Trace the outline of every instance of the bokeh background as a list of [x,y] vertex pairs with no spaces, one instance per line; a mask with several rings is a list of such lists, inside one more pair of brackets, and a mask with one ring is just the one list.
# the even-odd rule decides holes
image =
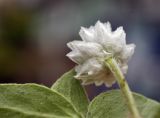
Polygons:
[[[62,74],[76,65],[65,56],[70,50],[67,48],[66,43],[72,40],[80,40],[78,33],[81,26],[89,27],[90,25],[94,25],[97,20],[104,22],[110,21],[114,30],[119,26],[123,26],[127,34],[127,42],[136,44],[136,48],[135,53],[132,59],[129,63],[129,70],[127,76],[127,80],[132,90],[141,93],[146,96],[156,100],[160,101],[160,29],[160,0],[0,0],[0,83],[36,83],[45,85],[50,87]],[[96,95],[103,91],[107,91],[109,89],[117,89],[116,83],[112,88],[106,88],[105,86],[97,87],[93,85],[87,86],[87,90],[91,99]]]

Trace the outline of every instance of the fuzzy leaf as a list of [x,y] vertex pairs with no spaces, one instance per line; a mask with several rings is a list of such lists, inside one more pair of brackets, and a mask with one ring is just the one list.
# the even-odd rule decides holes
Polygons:
[[[129,113],[126,106],[123,98],[120,91],[118,90],[111,90],[113,91],[106,92],[101,94],[94,99],[89,106],[89,110],[87,116],[87,118],[130,118],[129,115]],[[157,102],[147,98],[141,95],[134,93],[134,97],[139,110],[142,117],[143,118],[160,118],[160,104]]]
[[58,93],[53,91],[46,87],[34,84],[1,84],[0,87],[0,118],[81,118],[74,108],[67,99],[66,99],[61,95]]
[[57,81],[51,88],[53,90],[57,92],[68,99],[70,101],[77,111],[78,112],[80,113],[83,118],[85,118],[88,108],[88,106],[89,102],[84,89],[80,83],[80,81],[74,78],[75,73],[76,74],[74,70],[70,70],[70,71],[66,73],[61,77]]

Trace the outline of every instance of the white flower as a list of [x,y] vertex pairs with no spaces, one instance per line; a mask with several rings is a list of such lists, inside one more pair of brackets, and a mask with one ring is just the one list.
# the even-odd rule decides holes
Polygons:
[[109,22],[105,23],[101,23],[99,20],[95,25],[88,28],[81,27],[79,34],[81,36],[82,40],[83,41],[73,41],[68,43],[67,45],[72,51],[66,55],[71,59],[71,60],[78,64],[75,69],[76,73],[78,74],[74,77],[82,80],[82,84],[86,85],[89,84],[95,83],[97,86],[103,84],[103,83],[108,87],[115,83],[115,79],[109,68],[106,68],[104,64],[104,60],[108,57],[113,56],[111,57],[115,58],[121,70],[124,74],[127,72],[128,67],[127,63],[131,56],[133,55],[135,46],[136,45],[132,44],[127,45],[126,42],[126,34],[123,29],[123,27],[119,27],[114,31],[112,31],[111,26]]

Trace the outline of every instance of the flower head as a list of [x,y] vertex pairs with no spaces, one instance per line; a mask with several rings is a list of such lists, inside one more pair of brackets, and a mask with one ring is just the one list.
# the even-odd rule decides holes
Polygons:
[[95,25],[88,28],[81,27],[79,34],[81,36],[82,40],[83,41],[73,41],[68,43],[67,45],[72,51],[67,54],[68,57],[73,61],[78,64],[75,69],[76,73],[78,74],[74,77],[77,79],[81,79],[83,84],[85,85],[95,83],[97,86],[103,84],[103,83],[107,86],[111,86],[115,83],[115,79],[113,75],[109,69],[105,67],[104,62],[105,59],[112,56],[114,58],[115,58],[121,70],[124,74],[127,72],[128,67],[127,63],[131,56],[133,55],[135,46],[134,44],[126,44],[126,34],[123,29],[123,27],[119,27],[114,31],[112,31],[111,26],[109,22],[105,23],[101,23],[99,20]]

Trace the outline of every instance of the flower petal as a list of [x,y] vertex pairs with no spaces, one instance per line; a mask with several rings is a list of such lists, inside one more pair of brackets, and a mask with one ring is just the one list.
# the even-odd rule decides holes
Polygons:
[[95,30],[96,30],[99,35],[100,33],[100,35],[104,34],[106,34],[104,33],[108,31],[104,24],[99,21],[97,21],[97,23],[95,25]]
[[107,52],[106,54],[103,50],[103,48],[100,44],[92,42],[77,41],[71,41],[73,42],[69,42],[67,45],[71,50],[75,51],[79,51],[80,54],[84,56],[83,58],[87,59],[93,57],[102,57],[107,56]]
[[106,33],[106,37],[107,37],[109,38],[105,40],[102,45],[104,45],[105,49],[109,52],[114,54],[117,53],[121,52],[125,46],[126,44],[126,38],[125,40],[126,36],[126,35],[123,29],[123,27],[119,27],[119,29],[118,27],[116,31],[115,31],[111,34],[108,35],[108,37]]
[[96,40],[96,42],[101,44],[105,43],[105,42],[109,37],[110,34],[108,33],[110,33],[107,29],[104,24],[99,21],[97,21],[97,23],[95,25],[96,37],[97,35]]
[[86,59],[85,58],[80,52],[75,50],[76,51],[73,51],[69,52],[66,56],[68,57],[74,62],[78,64],[79,64],[83,63]]
[[126,74],[128,70],[128,66],[129,65],[125,64],[120,67],[120,68],[123,74]]
[[114,40],[115,40],[121,44],[124,45],[126,44],[126,33],[124,31],[122,26],[120,27],[119,27],[113,32],[113,36]]
[[107,31],[111,33],[112,31],[111,25],[110,22],[106,22],[108,23],[104,23],[104,25]]
[[75,77],[77,78],[83,75],[92,75],[90,73],[96,74],[97,73],[102,69],[102,64],[98,62],[96,58],[92,58],[88,60],[84,63],[84,64],[76,66],[75,70],[77,73],[77,75]]
[[113,76],[112,78],[108,78],[107,81],[104,82],[105,86],[107,87],[111,87],[116,81]]
[[126,64],[128,61],[134,53],[134,50],[136,46],[134,45],[136,44],[130,44],[126,45],[120,57],[122,59],[125,61],[127,61]]
[[98,86],[102,85],[104,83],[101,79],[100,81],[95,81],[95,85]]
[[90,42],[94,42],[95,40],[95,32],[93,27],[91,26],[92,27],[88,28],[81,27],[79,34],[83,41]]

